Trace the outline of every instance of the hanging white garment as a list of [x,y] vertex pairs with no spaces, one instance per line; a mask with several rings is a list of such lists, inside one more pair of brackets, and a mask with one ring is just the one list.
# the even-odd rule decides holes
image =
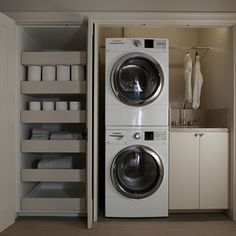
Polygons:
[[192,60],[190,54],[187,52],[184,58],[184,70],[185,86],[185,101],[190,102],[192,102],[192,87],[191,83],[192,69]]
[[203,81],[203,77],[201,72],[200,63],[200,57],[198,54],[196,57],[196,61],[193,70],[193,81],[194,85],[193,90],[193,101],[192,106],[195,110],[196,109],[200,106],[200,103],[201,89]]

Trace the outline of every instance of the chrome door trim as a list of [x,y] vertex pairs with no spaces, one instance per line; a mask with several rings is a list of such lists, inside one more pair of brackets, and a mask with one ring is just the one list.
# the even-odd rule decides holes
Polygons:
[[[124,196],[133,199],[142,199],[147,197],[151,195],[158,190],[163,180],[164,176],[164,167],[160,157],[159,157],[157,153],[150,148],[146,146],[142,145],[131,145],[133,146],[129,146],[123,149],[119,152],[117,154],[113,160],[111,166],[110,171],[110,175],[113,186],[117,189],[116,190]],[[151,190],[146,193],[142,194],[132,194],[128,192],[121,186],[120,185],[116,177],[116,173],[117,159],[118,161],[120,155],[126,152],[130,152],[128,151],[134,148],[135,147],[141,147],[144,151],[144,152],[149,154],[152,158],[153,157],[159,167],[160,173],[160,177],[157,182],[154,188],[151,189]]]
[[[164,74],[162,69],[159,63],[151,56],[145,53],[141,52],[132,52],[134,53],[129,53],[123,56],[117,60],[113,67],[111,72],[110,81],[111,87],[116,97],[122,102],[128,105],[135,106],[140,106],[148,104],[152,102],[156,99],[157,99],[161,92],[163,88],[164,82]],[[120,70],[121,66],[126,60],[131,59],[138,58],[143,58],[146,60],[150,61],[155,67],[158,72],[159,70],[160,80],[160,84],[158,88],[152,96],[144,101],[136,101],[128,99],[120,94],[115,83],[115,79],[113,79],[119,70]]]

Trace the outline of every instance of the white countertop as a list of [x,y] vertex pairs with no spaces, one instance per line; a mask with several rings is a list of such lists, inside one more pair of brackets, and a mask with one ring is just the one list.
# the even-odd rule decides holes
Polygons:
[[201,127],[179,127],[175,126],[177,127],[170,127],[170,132],[229,132],[229,129],[227,128],[213,128],[205,127],[207,128]]

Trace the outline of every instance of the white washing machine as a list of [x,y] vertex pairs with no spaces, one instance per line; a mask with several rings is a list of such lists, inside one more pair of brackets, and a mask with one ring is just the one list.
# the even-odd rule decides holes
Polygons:
[[169,58],[168,54],[169,50],[168,43],[168,39],[122,38],[106,38],[106,68],[105,85],[106,89],[105,102],[106,115],[105,124],[107,126],[153,126],[157,125],[162,126],[168,125],[168,115],[169,97],[168,93],[169,87],[169,77],[168,73],[169,69]]
[[146,128],[142,127],[133,127],[128,129],[124,127],[118,128],[106,129],[106,152],[105,169],[106,173],[105,184],[105,217],[164,217],[168,216],[168,128],[158,127],[150,127]]

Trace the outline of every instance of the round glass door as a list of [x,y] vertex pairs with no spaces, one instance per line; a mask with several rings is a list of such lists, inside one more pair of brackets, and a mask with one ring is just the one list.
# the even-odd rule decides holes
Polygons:
[[137,106],[148,104],[155,100],[160,94],[163,86],[164,78],[162,69],[158,62],[152,57],[144,53],[130,53],[120,58],[115,64],[112,70],[111,77],[111,85],[114,93],[120,101],[128,105]]
[[111,166],[111,179],[114,186],[121,194],[125,196],[130,198],[139,199],[147,197],[154,193],[158,189],[162,182],[164,174],[164,171],[162,162],[158,155],[151,149],[145,146],[141,145],[134,145],[126,148],[119,152],[114,159]]

